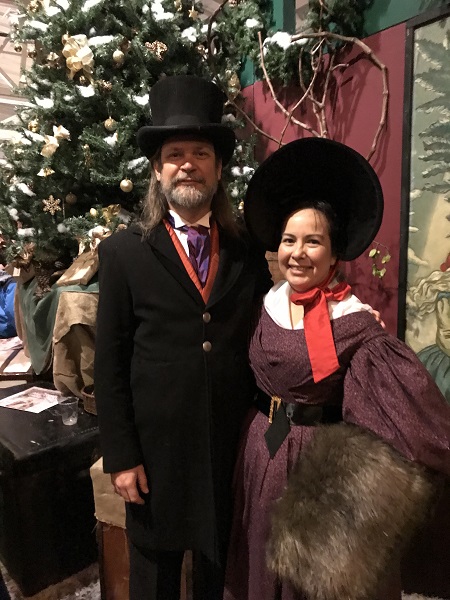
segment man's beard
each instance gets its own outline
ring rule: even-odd
[[[188,208],[189,209],[209,205],[217,189],[218,184],[216,182],[206,187],[204,179],[189,177],[189,180],[203,184],[203,188],[199,189],[192,185],[176,185],[185,178],[181,177],[166,183],[161,182],[161,189],[169,204],[176,207]]]

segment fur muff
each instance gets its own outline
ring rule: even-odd
[[[424,467],[406,460],[394,449],[372,434],[356,426],[341,423],[336,425],[320,425],[311,443],[301,454],[282,497],[277,503],[273,515],[271,536],[268,546],[268,566],[282,578],[286,578],[310,600],[367,600],[376,597],[379,586],[402,548],[428,513],[438,486],[436,476]]]

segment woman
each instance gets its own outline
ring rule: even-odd
[[[278,150],[258,168],[250,183],[244,207],[249,232],[271,252],[278,248],[279,266],[285,280],[276,284],[264,299],[250,343],[250,361],[261,393],[244,429],[235,474],[235,508],[226,579],[225,600],[354,600],[367,599],[400,600],[401,594],[398,565],[400,542],[424,514],[434,491],[428,469],[450,473],[450,409],[413,352],[394,337],[387,334],[345,283],[336,281],[338,259],[353,260],[371,244],[382,220],[383,200],[379,181],[368,162],[350,148],[329,140],[310,138],[295,141]],[[293,469],[288,489],[283,491]],[[267,549],[271,568],[267,567]]]

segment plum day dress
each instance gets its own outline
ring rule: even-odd
[[[314,383],[306,346],[303,322],[292,330],[289,317],[289,287],[287,282],[278,282],[266,296],[250,342],[250,361],[259,387],[269,396],[278,395],[283,401],[325,405],[342,400],[343,420],[370,430],[395,448],[406,457],[450,475],[450,410],[434,382],[425,370],[412,350],[396,338],[386,333],[370,313],[370,309],[353,295],[340,302],[330,301],[328,307],[340,369],[318,383]],[[270,526],[270,514],[274,501],[281,496],[289,473],[303,449],[313,437],[315,426],[294,425],[272,460],[269,455],[264,435],[268,427],[268,416],[252,408],[244,425],[234,478],[235,507],[227,568],[224,600],[305,600],[288,582],[282,582],[266,568],[265,555]],[[400,599],[400,583],[388,584],[382,600]]]

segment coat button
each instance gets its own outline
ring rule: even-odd
[[[208,341],[205,341],[202,346],[203,346],[203,350],[206,352],[210,352],[212,348],[212,344]]]
[[[205,312],[202,317],[204,323],[209,323],[211,320],[211,316],[209,312]]]

